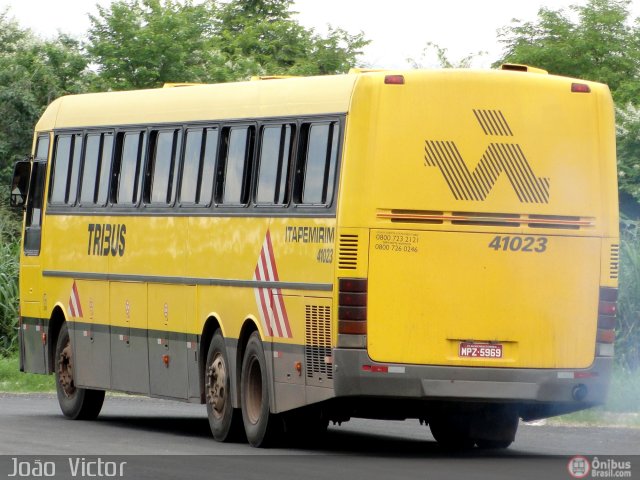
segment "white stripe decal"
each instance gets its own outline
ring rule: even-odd
[[[264,326],[271,330],[270,335],[276,337],[291,338],[292,336],[285,305],[281,293],[281,289],[273,288],[255,288],[254,291],[259,312]],[[258,257],[253,279],[257,281],[263,281],[270,282],[279,281],[276,264],[271,243],[270,233],[268,229]]]

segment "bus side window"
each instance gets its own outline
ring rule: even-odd
[[[320,122],[303,125],[303,133],[302,154],[298,159],[298,165],[296,169],[295,199],[297,204],[314,205],[330,205],[333,199],[334,185],[338,151],[338,136],[339,130],[337,122]]]
[[[38,136],[36,151],[36,156],[34,160],[34,169],[32,172],[32,183],[29,194],[30,194],[29,204],[27,205],[26,226],[27,231],[31,227],[37,227],[41,226],[44,183],[44,179],[46,171],[46,163],[49,151],[49,135]]]
[[[291,156],[293,135],[293,125],[269,125],[262,128],[261,135],[257,183],[255,200],[258,205],[285,205],[288,201],[288,174]]]
[[[146,132],[136,131],[134,132],[122,132],[117,134],[117,144],[112,177],[112,201],[118,205],[129,206],[137,204],[139,193],[140,175]]]
[[[82,148],[82,136],[79,134],[66,134],[56,136],[53,166],[53,176],[49,196],[49,203],[56,205],[73,205],[76,201],[79,177],[80,159]]]
[[[42,161],[46,162],[48,158],[49,148],[49,135],[42,135],[38,137],[37,142],[35,160],[38,161]]]
[[[186,134],[185,151],[180,192],[180,200],[182,205],[198,205],[207,206],[211,203],[214,181],[215,166],[218,143],[218,129],[214,127],[202,129],[189,129]]]
[[[223,131],[223,149],[221,153],[217,171],[217,190],[216,195],[218,202],[227,205],[246,205],[249,200],[249,192],[251,168],[251,163],[253,155],[253,146],[254,128],[250,126],[227,127]]]
[[[113,148],[113,134],[109,133],[102,133],[98,134],[90,134],[85,137],[85,148],[80,196],[80,204],[86,206],[91,206],[95,205],[104,206],[107,199],[108,183],[112,152]]]
[[[176,159],[180,156],[181,131],[177,129],[156,131],[151,132],[150,141],[150,156],[145,179],[145,203],[153,205],[171,205],[175,197],[175,187],[177,175],[174,174]]]

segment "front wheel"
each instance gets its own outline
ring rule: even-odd
[[[243,422],[247,439],[253,447],[265,447],[273,445],[282,432],[282,421],[277,415],[270,413],[270,404],[268,386],[268,378],[263,347],[258,333],[254,332],[250,337],[243,357],[241,379],[241,401]]]
[[[218,329],[212,339],[208,351],[205,372],[205,391],[208,419],[214,439],[222,442],[238,440],[242,438],[242,421],[240,411],[233,408],[231,396],[230,379],[231,370],[230,369],[223,337]]]
[[[80,388],[76,386],[74,376],[74,363],[73,352],[70,340],[67,324],[65,322],[62,326],[57,339],[55,355],[55,375],[57,395],[60,407],[64,415],[72,419],[83,420],[91,420],[97,418],[101,410],[104,400],[105,392],[101,390],[96,390]]]

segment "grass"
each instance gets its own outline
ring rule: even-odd
[[[55,392],[54,376],[50,375],[42,375],[23,373],[19,371],[19,362],[17,357],[7,357],[9,358],[0,357],[0,392],[30,393],[37,392]]]

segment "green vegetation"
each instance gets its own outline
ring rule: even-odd
[[[19,371],[19,362],[16,356],[6,358],[0,357],[0,392],[51,392],[55,391],[54,377],[51,375],[26,374]]]
[[[0,202],[0,358],[15,351],[16,343],[18,299],[18,254],[19,242],[18,237],[19,223],[16,217]],[[0,188],[0,193],[6,198],[8,194],[7,189]]]
[[[621,225],[621,266],[619,280],[618,313],[616,333],[616,355],[617,363],[623,368],[640,376],[640,221],[623,221]],[[640,406],[640,388],[637,389],[636,403]]]

